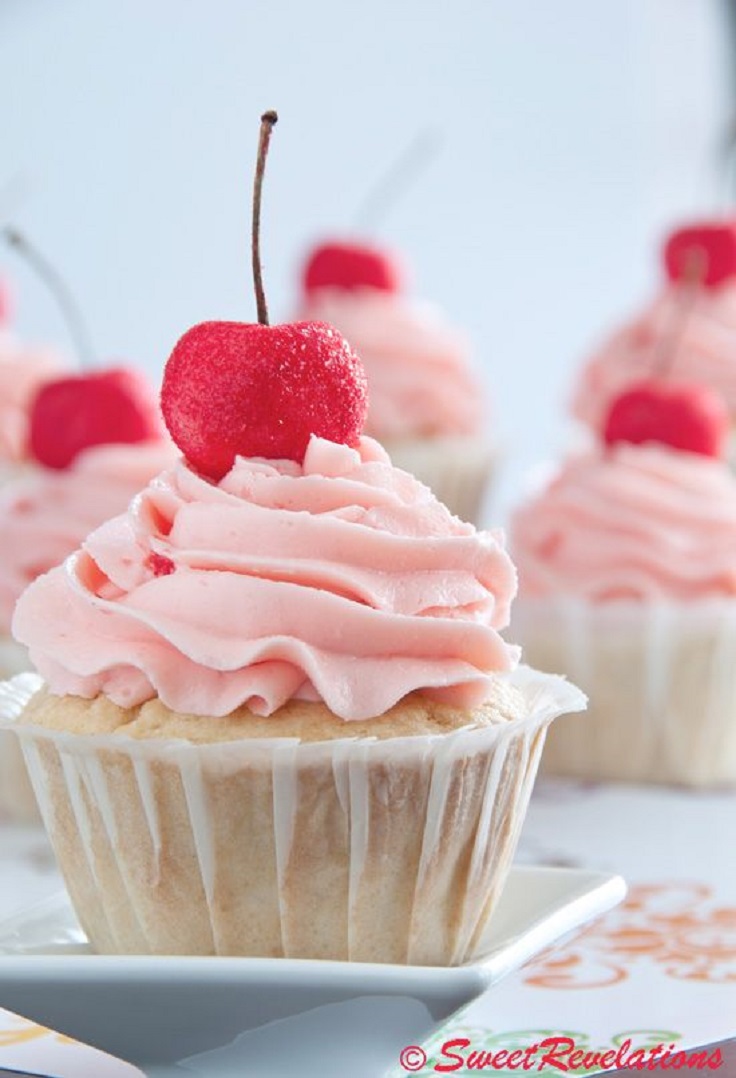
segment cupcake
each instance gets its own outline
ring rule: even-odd
[[[673,232],[663,248],[665,282],[653,302],[610,336],[585,365],[574,393],[573,414],[595,432],[601,432],[613,400],[630,384],[644,378],[660,377],[665,359],[668,377],[700,383],[713,389],[727,404],[732,429],[736,421],[736,224],[730,220],[686,227]]]
[[[370,400],[365,432],[382,442],[396,465],[417,474],[456,515],[477,524],[494,457],[487,431],[487,413],[482,385],[471,363],[469,345],[464,335],[446,323],[436,308],[407,295],[396,259],[377,249],[345,243],[329,243],[316,248],[304,267],[300,317],[334,324],[358,351],[368,376]]]
[[[29,410],[27,441],[34,466],[0,490],[0,675],[6,677],[30,667],[27,650],[11,637],[12,614],[18,597],[32,580],[62,562],[96,526],[121,512],[150,479],[175,458],[175,451],[162,425],[153,392],[139,375],[121,370],[51,379],[38,391]],[[37,814],[16,741],[4,734],[0,738],[0,811],[17,819],[33,819]]]
[[[47,827],[81,923],[98,952],[239,954],[438,964],[463,963],[476,949],[508,872],[548,724],[557,713],[582,707],[582,695],[561,680],[517,667],[518,651],[500,637],[515,589],[515,571],[498,535],[459,521],[414,477],[394,467],[379,443],[359,435],[366,389],[357,359],[335,331],[319,323],[270,327],[209,323],[186,333],[168,361],[163,390],[164,414],[186,457],[153,481],[124,514],[96,530],[64,565],[32,583],[17,605],[13,629],[45,681],[12,728],[20,737]]]
[[[549,483],[514,513],[510,546],[521,576],[512,628],[529,661],[545,670],[562,670],[589,694],[590,708],[584,723],[574,717],[551,732],[542,765],[552,773],[588,779],[663,782],[702,785],[736,781],[736,478],[718,454],[728,425],[727,409],[704,387],[653,383],[633,388],[614,401],[605,426],[605,444],[565,462]]]
[[[316,321],[269,327],[255,232],[253,242],[258,324],[204,323],[184,334],[167,362],[162,391],[162,415],[184,458],[149,484],[124,513],[94,532],[64,564],[32,583],[15,607],[14,630],[44,680],[35,691],[17,682],[1,694],[5,721],[21,742],[46,825],[80,921],[98,952],[280,956],[429,964],[461,963],[475,952],[504,883],[532,786],[547,727],[556,715],[583,707],[583,695],[560,679],[518,667],[518,649],[502,639],[517,581],[501,536],[459,521],[419,480],[395,467],[379,443],[361,434],[367,410],[367,379],[356,354],[333,327]],[[252,219],[259,222],[261,183],[274,112],[262,117]]]

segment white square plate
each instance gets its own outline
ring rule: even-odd
[[[151,1076],[253,1076],[257,1078],[376,1078],[395,1065],[402,1047],[420,1043],[461,1007],[475,999],[530,958],[622,901],[626,889],[622,878],[581,870],[514,866],[477,959],[460,967],[444,968],[307,960],[205,957],[98,956],[90,952],[65,895],[61,895],[0,924],[0,1005],[140,1066]]]

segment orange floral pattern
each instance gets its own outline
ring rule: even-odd
[[[525,982],[538,987],[568,989],[607,987],[626,980],[634,964],[641,961],[655,962],[666,975],[674,978],[715,984],[736,983],[736,907],[716,906],[710,886],[694,882],[673,882],[634,886],[623,904],[560,951],[547,951],[526,968]]]
[[[36,1024],[24,1018],[5,1012],[5,1016],[9,1021],[9,1027],[0,1029],[0,1048],[15,1046],[46,1037],[52,1037],[58,1043],[74,1045],[74,1040],[62,1034]]]

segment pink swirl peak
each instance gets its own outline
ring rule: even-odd
[[[596,603],[616,599],[695,599],[736,594],[736,478],[724,462],[659,446],[618,445],[614,448],[574,458],[565,463],[550,484],[513,515],[510,544],[519,569],[522,598],[570,594]]]
[[[403,296],[370,288],[351,290],[323,288],[314,291],[304,302],[300,317],[331,323],[345,336],[361,358],[369,382],[369,413],[365,428],[367,433],[379,439],[411,438],[477,434],[481,430],[483,419],[483,391],[470,363],[468,343],[462,335],[446,325],[433,307],[410,300]]]
[[[415,478],[393,467],[380,445],[364,437],[357,450],[313,437],[303,463],[240,458],[218,485],[204,480],[182,461],[153,481],[124,514],[98,529],[67,562],[30,586],[17,605],[13,630],[55,693],[91,697],[100,693],[129,707],[157,695],[168,707],[183,713],[222,716],[244,703],[263,716],[273,712],[291,698],[320,699],[338,716],[354,721],[379,715],[414,690],[460,706],[475,706],[487,697],[491,673],[514,667],[519,651],[500,638],[515,590],[515,572],[498,533],[481,533],[456,518]]]
[[[701,289],[693,305],[681,286],[674,284],[664,289],[655,302],[612,335],[584,366],[572,402],[573,413],[594,430],[601,430],[613,398],[634,381],[653,376],[664,369],[667,377],[681,381],[692,381],[709,386],[723,397],[731,414],[736,417],[736,283],[726,282],[718,287]],[[688,308],[683,316],[682,304]]]

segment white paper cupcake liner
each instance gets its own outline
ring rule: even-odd
[[[0,731],[0,820],[21,823],[40,823],[39,813],[21,750],[16,737],[6,731]],[[0,637],[0,679],[4,680],[29,669],[30,665],[27,649],[9,637]]]
[[[653,602],[615,601],[593,605],[577,599],[547,599],[515,602],[511,637],[522,645],[525,659],[542,669],[556,669],[572,679],[589,695],[589,712],[555,727],[548,739],[542,763],[544,772],[590,779],[656,782],[702,786],[736,782],[736,601],[720,600],[689,602],[659,601]]]
[[[123,735],[77,735],[14,722],[41,680],[15,679],[0,693],[0,725],[19,734],[43,817],[80,920],[97,951],[113,953],[242,954],[456,965],[473,955],[505,880],[533,784],[547,726],[556,715],[584,707],[583,694],[562,680],[522,668],[511,677],[527,701],[527,714],[518,720],[431,736],[304,743],[290,739],[247,740],[199,745],[172,739],[136,739]]]
[[[484,500],[498,462],[498,452],[479,437],[439,437],[432,439],[383,440],[383,444],[396,467],[411,473],[432,489],[437,498],[461,519],[480,525]]]

